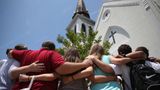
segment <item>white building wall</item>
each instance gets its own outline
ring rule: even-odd
[[[146,4],[151,7],[148,9],[144,8],[146,7],[143,1],[144,0],[121,0],[123,1],[108,2],[104,3],[101,9],[99,16],[94,29],[97,30],[98,30],[97,38],[100,36],[102,36],[102,41],[106,40],[108,36],[107,31],[110,25],[111,26],[118,26],[122,28],[127,32],[128,32],[130,37],[128,39],[122,41],[122,40],[122,38],[118,37],[118,35],[115,37],[116,41],[121,41],[123,42],[119,42],[112,46],[110,50],[111,55],[112,54],[116,54],[117,53],[117,49],[121,44],[126,43],[127,43],[134,49],[139,46],[146,46],[150,51],[150,55],[153,56],[160,57],[160,49],[159,51],[160,44],[159,40],[160,36],[160,21],[156,18],[160,18],[155,15],[154,10],[156,9],[152,7],[150,3]],[[103,15],[106,9],[108,9],[110,10],[110,14],[107,20],[106,21],[102,20]]]

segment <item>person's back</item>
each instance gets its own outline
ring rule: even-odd
[[[144,52],[146,56],[145,60],[132,62],[134,64],[132,64],[130,73],[131,77],[131,81],[133,90],[152,90],[156,88],[160,88],[160,73],[157,71],[160,69],[160,65],[154,62],[151,62],[149,58],[149,50],[145,47],[139,47],[135,50],[138,51],[142,51]]]
[[[18,67],[20,65],[19,62],[13,59],[8,57],[8,58],[2,66],[0,70],[1,74],[0,72],[0,90],[10,90],[12,86],[13,82],[10,77],[9,74],[9,70],[12,64],[15,63]],[[25,50],[28,48],[23,44],[17,44],[14,48],[14,49],[19,50]],[[9,52],[9,51],[13,49],[7,49],[6,52],[7,56]]]
[[[132,62],[134,63],[131,67],[131,72],[130,70],[131,77],[131,81],[133,90],[147,90],[147,88],[154,85],[158,85],[159,84],[160,86],[160,73],[158,73],[151,67],[145,64],[145,61],[141,62]]]
[[[145,63],[146,65],[151,67],[158,73],[160,73],[160,63],[158,62],[152,62],[147,60],[146,62],[145,60]]]
[[[120,86],[118,82],[116,81],[109,81],[109,82],[95,83],[94,82],[91,86],[91,90],[102,90],[100,89],[107,90],[120,90]],[[103,75],[110,76],[113,74],[103,72],[100,68],[96,67],[94,69],[94,75]],[[102,60],[105,64],[110,64],[109,56],[103,55]]]
[[[13,56],[16,60],[20,61],[22,67],[23,66],[28,65],[36,61],[39,61],[40,63],[44,63],[45,67],[45,70],[41,72],[26,73],[29,75],[36,75],[46,73],[50,73],[54,72],[55,69],[64,62],[61,56],[56,52],[52,50],[42,49],[38,50],[34,50],[36,51],[29,50],[19,51],[13,51]],[[59,80],[56,80],[48,82],[40,81],[34,81],[33,86],[32,84],[32,89],[45,90],[55,90],[57,89],[58,81]],[[23,82],[21,83],[17,82],[13,89],[15,90],[27,87],[29,82],[23,83]]]
[[[0,68],[1,68],[3,64],[7,61],[6,59],[2,59],[1,61],[0,59]]]
[[[67,84],[65,84],[62,82],[60,83],[59,90],[89,90],[86,88],[88,88],[86,80],[84,78],[82,79],[75,80]]]
[[[120,65],[110,64],[110,65],[114,70],[116,75],[120,76],[122,78],[122,82],[121,83],[124,89],[127,90],[132,90],[130,78],[130,67],[124,64]]]
[[[8,67],[12,65],[11,64],[15,61],[8,58],[3,64],[0,70],[1,74],[0,72],[0,90],[6,90],[11,89],[12,82],[9,77],[8,72],[8,71],[10,67]]]
[[[17,60],[21,63],[21,66],[30,64],[36,61],[36,62],[43,63],[45,67],[45,70],[41,71],[42,72],[37,72],[27,73],[27,75],[31,75],[31,76],[44,74],[47,73],[58,73],[60,75],[69,74],[77,71],[84,68],[91,66],[93,64],[90,60],[86,60],[81,63],[78,63],[64,62],[64,60],[60,54],[55,51],[55,47],[54,43],[50,41],[45,41],[47,42],[43,42],[42,47],[42,49],[38,50],[25,50],[21,51],[15,50],[10,51],[9,56]],[[54,78],[53,81],[49,81],[45,79],[47,81],[41,80],[43,81],[36,80],[38,81],[34,81],[31,89],[36,90],[57,90],[58,82],[56,74],[55,76],[51,76],[50,78]],[[13,90],[18,90],[27,87],[29,82],[25,83],[20,83],[16,82],[18,83],[14,86]],[[21,74],[20,72],[19,74]],[[44,70],[44,67],[43,68]]]
[[[124,85],[125,90],[132,90],[131,86],[130,75],[130,69],[128,65],[129,64],[131,63],[127,63],[127,64],[118,65],[118,67],[119,67],[121,71],[121,75],[124,81],[123,83]],[[118,54],[125,57],[125,55],[132,52],[132,48],[128,45],[126,44],[122,44],[118,49]]]
[[[81,78],[81,79],[74,80],[66,84],[62,81],[60,83],[59,89],[57,90],[88,90],[87,82],[85,78]],[[75,62],[73,63],[81,62],[80,57],[78,52],[79,51],[74,48],[72,48],[70,49],[65,53],[64,57],[66,62]],[[66,76],[72,76],[73,78],[72,74],[73,75],[79,72],[78,70],[77,72],[75,72],[71,74],[70,74]]]

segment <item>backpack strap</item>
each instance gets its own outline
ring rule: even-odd
[[[130,69],[130,76],[131,86],[132,90],[135,90],[135,86],[134,82],[135,82],[132,74],[133,66],[131,66]]]

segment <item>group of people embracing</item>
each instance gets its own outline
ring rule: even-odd
[[[141,60],[145,60],[148,59],[149,55],[148,49],[144,47],[138,47],[133,53],[130,46],[126,44],[121,45],[118,49],[118,51],[119,55],[115,56],[109,55],[104,55],[104,47],[99,44],[93,44],[93,45],[90,50],[88,56],[84,59],[86,60],[81,60],[80,57],[78,50],[75,48],[71,48],[67,50],[64,56],[62,56],[55,50],[55,46],[53,42],[49,41],[46,41],[42,43],[42,48],[38,50],[28,50],[23,44],[19,44],[14,47],[16,48],[8,49],[6,52],[8,59],[2,66],[0,70],[2,72],[0,75],[0,90],[19,90],[28,87],[29,83],[34,76],[34,80],[32,85],[31,90],[132,90],[132,88],[130,78],[130,68],[129,66],[130,62]],[[147,60],[146,63],[152,67],[159,72],[160,72],[160,67],[159,63],[156,62],[157,59],[153,59],[156,61],[151,61]],[[120,75],[124,81],[122,85],[121,81],[117,76]]]

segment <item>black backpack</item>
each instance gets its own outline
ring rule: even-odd
[[[160,90],[160,73],[157,73],[153,68],[146,65],[145,66],[145,61],[140,61],[142,62],[138,61],[140,62],[134,62],[130,67],[131,71],[130,69],[130,74],[132,89],[135,90]]]

